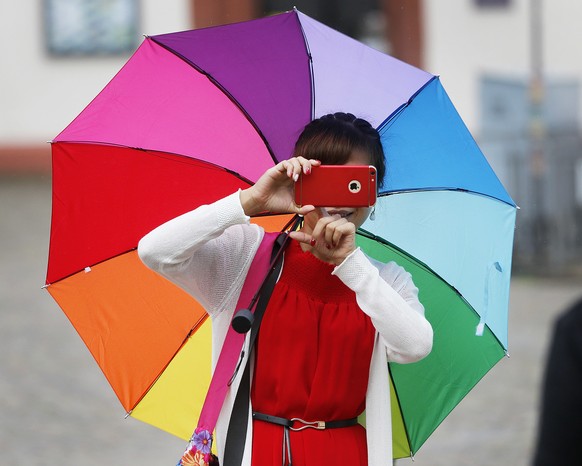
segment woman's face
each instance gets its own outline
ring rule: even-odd
[[[320,217],[327,215],[339,215],[344,217],[358,228],[366,221],[371,211],[371,207],[360,207],[356,208],[352,207],[328,207],[324,208],[319,208],[305,216],[305,222],[312,230]],[[366,153],[362,151],[357,150],[352,152],[349,159],[344,165],[370,165],[371,161],[371,157]]]

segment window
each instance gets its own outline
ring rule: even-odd
[[[509,6],[510,2],[510,0],[475,0],[476,5],[479,7],[496,7]]]
[[[139,38],[138,29],[138,9],[137,0],[44,0],[44,16],[46,45],[49,52],[54,55],[64,56],[71,55],[106,55],[125,54],[132,51],[136,48]]]

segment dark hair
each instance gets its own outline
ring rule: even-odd
[[[314,120],[307,124],[296,142],[294,152],[295,156],[302,156],[307,158],[320,160],[325,165],[338,165],[345,164],[354,150],[360,150],[370,155],[370,164],[375,166],[377,170],[378,185],[382,186],[386,169],[385,158],[378,131],[367,121],[357,117],[350,113],[337,112],[333,114],[328,114]]]

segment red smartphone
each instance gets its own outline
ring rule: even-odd
[[[375,205],[377,192],[376,190],[377,180],[376,167],[369,165],[323,165],[312,167],[311,173],[307,175],[302,173],[294,187],[295,202],[298,206],[311,205],[318,207],[369,207]]]

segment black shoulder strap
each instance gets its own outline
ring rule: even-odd
[[[250,370],[249,357],[246,364],[235,400],[228,427],[223,466],[240,466],[242,462],[247,432],[248,416],[250,397]],[[285,241],[287,235],[281,232],[274,244],[271,258],[273,262],[277,257],[277,259],[270,269],[254,313],[254,320],[251,329],[249,352],[251,354],[259,329],[262,318],[278,278],[282,265],[282,254],[278,255],[279,251],[286,246]]]

